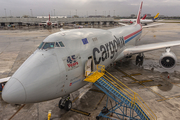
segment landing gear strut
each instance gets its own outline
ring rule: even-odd
[[[138,55],[137,54],[136,61],[136,65],[142,66],[144,57],[144,54],[142,53]]]
[[[62,109],[66,109],[64,110],[69,111],[72,107],[72,103],[70,99],[70,95],[69,95],[62,97],[62,98],[59,102],[59,108]]]

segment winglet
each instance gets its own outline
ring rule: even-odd
[[[142,0],[139,10],[136,22],[136,24],[140,24],[140,19],[142,7],[143,2]]]
[[[157,14],[154,18],[153,20],[156,20],[158,18],[159,14],[158,12]]]

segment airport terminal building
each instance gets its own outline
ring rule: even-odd
[[[52,17],[52,15],[50,20],[53,22],[55,22],[59,24],[65,24],[63,23],[74,24],[84,25],[86,24],[95,25],[93,24],[98,25],[109,25],[114,23],[114,19],[109,17],[107,18],[67,18],[66,16],[62,17],[57,17],[59,16]],[[0,26],[17,25],[15,26],[30,25],[39,25],[39,23],[45,22],[50,19],[49,18],[48,16],[44,17],[43,16],[40,16],[36,17],[27,18],[9,17],[1,17],[0,20]]]

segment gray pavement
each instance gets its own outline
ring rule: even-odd
[[[179,120],[180,118],[179,113],[180,115],[180,91],[180,46],[171,48],[171,51],[175,53],[178,59],[178,63],[174,70],[168,71],[171,79],[167,79],[168,73],[164,70],[158,65],[158,61],[162,53],[166,51],[163,49],[157,50],[145,53],[145,60],[143,66],[141,67],[135,65],[135,56],[125,62],[118,65],[118,68],[128,74],[137,74],[137,76],[132,76],[139,81],[144,80],[154,80],[151,82],[147,82],[142,85],[134,82],[131,78],[127,77],[122,77],[125,75],[113,67],[109,67],[107,70],[130,88],[139,94],[142,99],[143,99],[156,115],[158,120]],[[12,117],[13,114],[16,113],[12,120],[47,120],[48,111],[52,109],[52,120],[95,120],[95,118],[106,104],[106,96],[98,106],[97,105],[104,94],[103,93],[95,92],[90,90],[83,96],[79,99],[73,103],[73,108],[84,111],[92,115],[88,116],[70,111],[67,112],[58,108],[58,103],[60,99],[56,99],[49,101],[38,103],[32,104],[28,104],[21,108],[22,105],[11,105],[4,102],[0,95],[0,120],[7,120]],[[45,37],[55,32],[59,31],[59,29],[53,29],[49,30],[0,30],[0,78],[11,76],[16,70],[35,50]],[[180,24],[176,23],[168,23],[161,26],[151,28],[147,28],[143,29],[142,36],[138,44],[146,44],[158,42],[162,42],[176,40],[180,40]],[[74,100],[78,96],[86,89],[86,85],[85,88],[77,91],[71,94],[71,100]],[[92,89],[98,89],[94,86],[91,86]]]

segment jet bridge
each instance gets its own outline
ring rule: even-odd
[[[125,85],[119,80],[113,76],[105,70],[105,66],[99,65],[97,65],[97,69],[95,72],[91,72],[86,78],[84,81],[91,82],[106,94],[107,94],[107,104],[96,118],[97,119],[99,119],[101,117],[112,119],[117,119],[124,120],[126,117],[126,119],[135,120],[151,120],[149,119],[155,120],[157,119],[156,115],[153,112],[142,99],[137,93],[133,91]],[[111,108],[108,109],[107,107],[109,98],[110,98],[115,101],[116,104]],[[116,114],[114,115],[112,117],[112,114]]]

